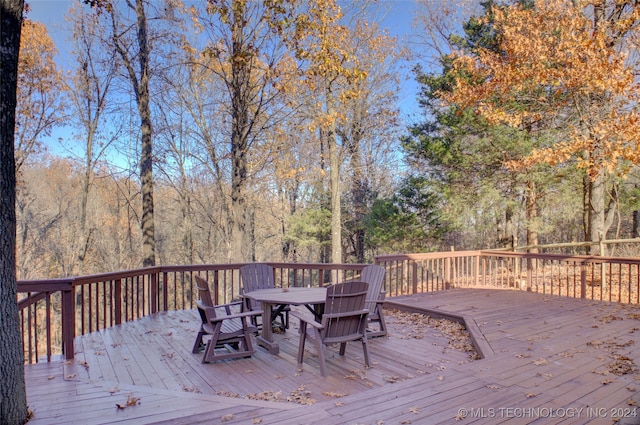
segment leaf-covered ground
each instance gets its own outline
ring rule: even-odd
[[[469,334],[464,325],[455,321],[446,319],[437,319],[424,314],[403,312],[395,310],[391,310],[386,315],[388,321],[395,325],[394,329],[399,338],[412,338],[421,339],[430,333],[440,334],[448,339],[448,344],[446,348],[468,353],[471,360],[478,360],[479,356],[473,344]]]

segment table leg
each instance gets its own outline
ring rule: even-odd
[[[304,306],[313,314],[316,321],[320,323],[324,310],[324,303],[320,304],[313,304],[313,306],[307,305]]]
[[[257,336],[256,340],[258,344],[268,350],[272,354],[279,354],[279,346],[273,339],[271,317],[273,306],[271,303],[261,303],[263,312],[262,317],[262,327],[261,334]]]

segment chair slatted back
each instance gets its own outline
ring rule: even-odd
[[[367,297],[364,308],[368,309],[372,313],[376,312],[377,308],[376,302],[379,298],[382,290],[386,271],[382,266],[376,265],[367,265],[362,271],[360,280],[368,283],[369,285]]]
[[[275,288],[274,273],[273,268],[267,264],[259,263],[251,263],[240,267],[240,274],[243,293],[246,293],[257,290]],[[249,310],[256,310],[260,308],[259,303],[251,299],[246,300],[250,303]]]
[[[324,329],[322,330],[324,342],[327,344],[344,340],[352,340],[354,335],[363,334],[366,324],[366,314],[363,315],[364,306],[366,298],[368,285],[366,282],[354,281],[332,285],[327,289],[327,293],[322,322]]]

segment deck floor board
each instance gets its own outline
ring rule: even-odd
[[[344,358],[338,355],[336,346],[327,350],[328,377],[321,377],[313,344],[309,344],[301,369],[297,364],[298,325],[294,320],[286,334],[274,334],[281,351],[275,357],[259,346],[252,357],[202,365],[202,353],[190,353],[199,324],[198,312],[191,310],[159,313],[76,338],[75,360],[25,365],[29,406],[34,413],[29,425],[56,424],[254,424],[375,424],[506,423],[513,424],[557,424],[612,423],[611,418],[593,417],[594,408],[609,412],[619,409],[633,412],[640,400],[640,353],[638,340],[640,308],[510,290],[496,290],[476,288],[390,298],[394,305],[436,314],[463,316],[472,321],[482,343],[491,349],[486,358],[473,361],[467,353],[447,347],[448,339],[433,328],[422,329],[419,337],[408,335],[407,326],[389,316],[389,336],[368,341],[372,367],[365,368],[360,343],[349,344]],[[577,412],[583,408],[583,416],[541,417],[544,409]],[[618,422],[625,425],[640,424],[640,417],[629,415]],[[115,404],[125,404],[130,394],[140,402],[120,410]]]

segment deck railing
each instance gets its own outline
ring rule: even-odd
[[[240,291],[239,264],[212,265],[163,266],[63,279],[18,281],[19,307],[22,327],[25,362],[33,363],[61,355],[72,360],[74,337],[140,318],[159,311],[190,309],[195,307],[193,276],[199,275],[208,280],[214,289],[215,303],[225,303],[238,298]],[[462,251],[421,254],[409,254],[377,257],[375,261],[387,270],[384,288],[389,296],[407,295],[455,288],[476,287],[506,288],[598,300],[640,304],[640,259],[517,253],[492,251]],[[270,263],[275,269],[276,285],[285,287],[302,286],[312,287],[342,280],[357,278],[364,264],[310,264]]]

